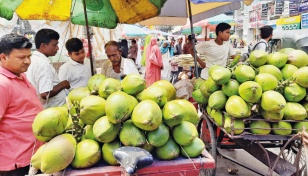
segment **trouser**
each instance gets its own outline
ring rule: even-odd
[[[23,176],[28,175],[29,170],[29,166],[24,167],[18,168],[17,169],[9,171],[0,171],[0,176]]]
[[[170,79],[170,83],[174,84],[178,81],[178,77],[179,73],[178,71],[171,71]]]

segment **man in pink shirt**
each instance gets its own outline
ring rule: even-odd
[[[23,176],[27,174],[29,170],[30,159],[33,154],[42,144],[41,142],[37,141],[32,131],[32,124],[36,115],[44,109],[36,95],[36,91],[27,79],[24,72],[26,72],[31,62],[30,58],[32,45],[28,39],[22,36],[13,34],[7,34],[0,38],[0,96],[1,94],[0,103],[0,176]]]

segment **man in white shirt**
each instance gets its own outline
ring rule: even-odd
[[[62,81],[66,80],[70,83],[70,87],[69,91],[73,90],[74,88],[87,86],[89,78],[91,77],[91,73],[89,59],[85,59],[85,51],[83,46],[83,42],[80,39],[76,38],[72,38],[67,41],[65,45],[68,52],[69,57],[70,57],[68,61],[62,65],[59,69],[59,77],[60,81]]]
[[[215,65],[219,65],[225,67],[230,56],[233,60],[235,58],[236,54],[231,43],[229,41],[230,34],[230,30],[231,26],[229,24],[225,23],[219,23],[216,28],[216,32],[217,38],[213,40],[206,41],[196,45],[196,51],[201,54],[205,55],[205,63],[199,58],[197,58],[197,60],[200,65],[203,69],[202,69],[200,77],[204,79],[208,79],[209,75],[208,74],[208,70],[211,66]],[[193,51],[191,48],[189,53],[193,55]]]
[[[260,34],[261,40],[255,44],[253,51],[254,50],[262,50],[267,52],[268,48],[268,43],[271,38],[272,38],[273,32],[273,28],[270,26],[264,26],[260,28]]]
[[[69,89],[71,84],[66,80],[60,82],[58,75],[55,69],[48,58],[50,56],[55,56],[59,48],[58,45],[59,35],[56,31],[49,29],[40,29],[36,34],[35,39],[36,51],[34,51],[31,57],[31,63],[26,73],[27,77],[30,82],[35,88],[39,98],[43,104],[44,108],[47,108],[56,106],[60,106],[64,104],[66,95],[65,89]]]

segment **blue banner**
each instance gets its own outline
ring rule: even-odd
[[[308,27],[308,13],[304,14],[302,14],[301,23],[301,29],[307,29]]]
[[[308,11],[308,0],[304,0],[300,2],[302,3],[299,4],[299,12],[302,12],[300,13],[307,11]]]

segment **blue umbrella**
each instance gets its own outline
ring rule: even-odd
[[[145,37],[148,33],[146,31],[139,27],[135,25],[124,24],[124,28],[123,31],[122,36],[129,39],[134,38],[138,38]]]
[[[220,15],[215,16],[207,19],[207,20],[209,23],[215,25],[213,24],[218,24],[222,22],[228,23],[231,24],[229,23],[234,23],[234,21],[232,17],[230,16],[228,16],[224,14],[220,14]]]

